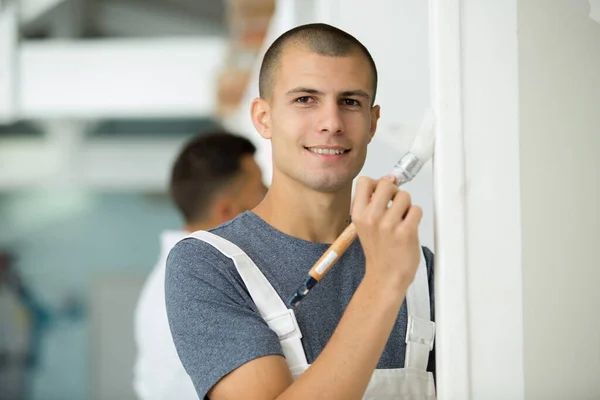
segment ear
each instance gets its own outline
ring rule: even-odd
[[[266,139],[271,139],[270,106],[266,100],[259,97],[254,99],[251,104],[251,110],[250,108],[252,122],[255,128],[262,137]]]
[[[377,128],[377,124],[380,117],[380,106],[378,105],[374,105],[371,109],[371,118],[370,135],[369,144],[370,142],[374,136]]]

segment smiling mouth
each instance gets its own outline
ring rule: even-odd
[[[304,148],[311,152],[316,154],[329,155],[339,155],[347,153],[351,150],[347,149],[341,148],[328,148],[310,147],[306,147]]]

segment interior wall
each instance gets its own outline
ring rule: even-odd
[[[600,243],[600,126],[600,23],[590,18],[590,4],[584,0],[518,0],[521,178],[523,273],[525,391],[527,400],[578,399],[600,398],[600,289],[600,264],[595,251]]]

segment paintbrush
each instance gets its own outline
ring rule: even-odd
[[[421,169],[426,162],[430,160],[433,154],[435,135],[435,117],[432,110],[428,109],[425,114],[422,124],[412,144],[410,149],[394,166],[392,173],[396,178],[396,183],[398,187],[412,180]],[[297,307],[310,291],[323,277],[348,248],[357,237],[355,225],[352,222],[333,243],[309,271],[306,278],[288,302],[293,307]]]

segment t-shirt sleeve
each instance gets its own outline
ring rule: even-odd
[[[428,282],[430,297],[431,319],[435,322],[435,309],[434,280],[434,255],[432,251],[427,247],[423,247],[423,251],[426,263],[428,275]],[[430,354],[427,370],[433,373],[435,378],[436,359],[435,356],[435,339],[434,342],[434,346]]]
[[[173,338],[180,360],[193,382],[200,399],[205,398],[206,394],[221,378],[247,362],[266,355],[283,355],[276,333],[270,329],[258,312],[231,260],[210,245],[197,239],[185,239],[177,244],[171,251],[167,260],[165,283],[166,304],[169,323]]]

